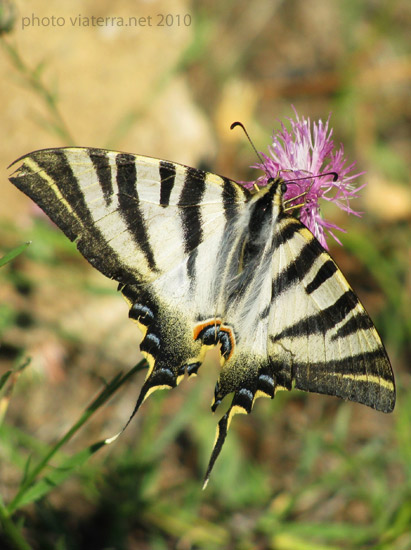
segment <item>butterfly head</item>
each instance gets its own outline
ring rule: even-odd
[[[281,177],[275,178],[270,177],[267,182],[267,185],[272,187],[272,192],[274,197],[276,196],[280,198],[281,199],[286,192],[287,190],[287,184]]]
[[[287,185],[283,179],[278,177],[274,178],[270,177],[267,181],[267,184],[263,187],[257,187],[257,191],[254,196],[256,201],[260,201],[260,204],[264,202],[268,205],[271,204],[279,210],[279,212],[284,212],[284,200],[283,198],[287,190]]]

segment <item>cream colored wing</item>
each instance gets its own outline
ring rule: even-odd
[[[257,396],[273,397],[278,389],[291,389],[293,382],[297,388],[329,394],[356,401],[386,412],[393,410],[395,399],[394,379],[387,355],[372,322],[336,265],[314,237],[299,221],[283,212],[284,182],[278,179],[252,195],[236,183],[216,175],[170,162],[131,154],[87,148],[61,148],[34,152],[20,159],[21,164],[10,180],[35,201],[77,246],[88,261],[105,275],[116,280],[130,307],[130,317],[138,323],[144,336],[140,347],[149,364],[149,370],[132,416],[150,393],[159,388],[174,388],[185,374],[196,374],[208,346],[220,345],[221,372],[215,391],[213,411],[228,393],[234,393],[231,405],[219,422],[216,439],[206,476],[206,480],[223,445],[233,414],[250,412]]]
[[[229,392],[235,392],[231,405],[219,423],[216,439],[206,476],[206,482],[221,449],[234,413],[250,413],[257,397],[264,396],[273,398],[278,389],[291,390],[293,384],[299,389],[332,395],[364,404],[384,412],[391,412],[395,404],[395,390],[393,372],[382,342],[370,318],[334,262],[308,229],[296,219],[284,213],[282,203],[283,183],[278,180],[250,201],[246,226],[249,240],[243,235],[243,249],[246,253],[247,260],[237,279],[233,279],[231,285],[231,298],[227,304],[227,317],[237,338],[234,352],[223,367],[216,390],[214,409]]]

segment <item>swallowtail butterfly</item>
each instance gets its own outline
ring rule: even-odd
[[[158,388],[174,388],[185,376],[197,374],[208,347],[219,345],[221,370],[212,405],[213,412],[228,393],[233,395],[232,403],[219,422],[216,439],[206,475],[206,482],[221,450],[234,413],[250,413],[257,397],[273,397],[278,390],[291,390],[292,386],[303,390],[333,395],[364,404],[384,412],[392,412],[395,402],[394,379],[389,360],[373,323],[337,266],[313,235],[297,218],[286,212],[283,203],[285,184],[279,177],[254,193],[226,178],[175,163],[137,155],[90,148],[58,148],[33,152],[19,159],[20,166],[11,177],[11,182],[37,203],[77,246],[85,258],[103,274],[116,281],[130,308],[129,316],[138,323],[144,337],[140,346],[149,366],[133,415],[148,396]]]

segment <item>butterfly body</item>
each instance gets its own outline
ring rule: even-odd
[[[207,349],[219,344],[221,371],[215,390],[213,411],[229,392],[234,394],[231,406],[220,421],[207,477],[222,447],[232,416],[236,413],[250,413],[257,396],[273,397],[278,389],[291,390],[293,382],[299,389],[340,396],[389,413],[394,407],[395,391],[392,370],[382,343],[368,315],[334,262],[308,229],[297,219],[285,211],[283,203],[284,183],[281,179],[271,180],[266,186],[253,194],[229,179],[174,163],[137,155],[87,148],[61,148],[34,152],[20,159],[21,165],[10,180],[38,204],[77,246],[88,261],[105,275],[116,280],[130,307],[130,317],[138,323],[144,336],[140,347],[150,366],[135,409],[156,389],[176,387],[186,373],[197,374]]]

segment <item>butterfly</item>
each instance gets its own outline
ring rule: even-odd
[[[214,412],[227,394],[233,394],[231,404],[218,423],[217,434],[205,478],[205,485],[224,443],[233,416],[238,413],[250,413],[258,396],[273,398],[278,390],[298,389],[331,395],[364,404],[384,412],[391,412],[395,404],[394,377],[387,354],[372,321],[335,263],[310,231],[284,206],[285,182],[280,178],[272,178],[265,187],[250,191],[230,179],[172,162],[131,154],[98,149],[73,147],[35,151],[15,161],[19,166],[9,180],[36,203],[77,246],[83,256],[100,272],[119,283],[119,288],[129,305],[129,317],[137,322],[143,334],[140,350],[148,362],[148,371],[131,418],[150,394],[157,389],[174,388],[184,377],[197,374],[208,348],[219,345],[221,369],[211,408]]]

